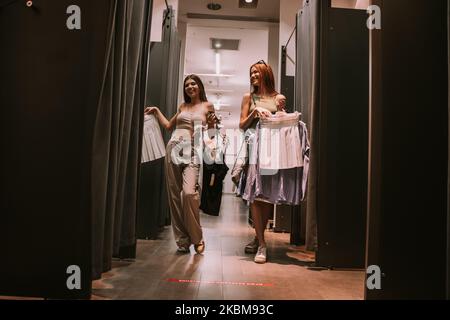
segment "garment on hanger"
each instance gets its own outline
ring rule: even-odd
[[[245,137],[243,141],[236,156],[235,163],[232,170],[231,175],[233,182],[236,177],[235,177],[238,173],[238,181],[235,192],[236,196],[243,197],[245,189],[247,179],[248,165],[249,149],[251,144],[253,140],[254,132],[249,130],[246,130]],[[239,166],[239,168],[236,167]]]
[[[278,112],[271,117],[261,118],[259,125],[259,155],[258,157],[260,169],[274,170],[295,168],[303,166],[303,157],[301,147],[301,142],[299,130],[300,113],[297,112],[293,113]]]
[[[306,193],[307,180],[309,169],[309,144],[306,125],[301,121],[297,121],[297,125],[293,126],[293,119],[299,115],[288,114],[285,124],[281,116],[271,122],[267,120],[264,124],[261,120],[257,126],[253,142],[251,145],[250,160],[245,187],[242,198],[252,203],[256,200],[263,201],[275,204],[299,205],[304,198]],[[275,145],[277,137],[283,143],[293,143],[290,145],[284,145],[277,147],[287,154],[274,161],[266,161],[266,155],[261,156],[260,149],[267,150],[267,145],[262,146],[262,135],[266,144],[269,139],[271,143]],[[279,126],[280,131],[285,133],[281,136],[278,134],[270,135],[260,129],[263,128]],[[261,160],[268,164],[266,169],[260,167]],[[298,157],[299,153],[301,156],[301,161]],[[281,166],[281,170],[276,168]]]
[[[205,152],[202,173],[203,171],[201,202],[200,208],[204,213],[215,216],[219,215],[222,197],[223,183],[229,169],[225,162],[225,157],[227,141],[223,135],[219,134],[213,138],[209,138],[207,134],[205,134],[204,141],[207,148],[208,152]]]
[[[153,161],[161,158],[165,156],[165,147],[159,124],[156,118],[152,115],[145,115],[144,120],[143,136],[142,151],[142,156],[141,163]]]
[[[204,213],[209,215],[218,216],[220,211],[222,195],[223,187],[223,182],[226,176],[229,169],[225,163],[219,164],[215,163],[213,164],[209,164],[203,163],[203,183],[200,208]]]

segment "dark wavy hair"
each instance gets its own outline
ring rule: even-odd
[[[186,94],[185,86],[186,82],[191,79],[195,81],[196,82],[198,86],[200,91],[199,95],[202,102],[206,102],[208,101],[206,95],[203,83],[200,78],[196,75],[194,74],[190,74],[184,79],[183,86],[183,91],[184,99],[185,103],[191,103],[191,99],[187,93]]]

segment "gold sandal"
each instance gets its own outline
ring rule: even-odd
[[[202,240],[199,244],[195,245],[194,246],[196,253],[201,254],[204,252],[205,248],[205,242]]]

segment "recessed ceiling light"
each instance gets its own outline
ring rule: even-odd
[[[258,6],[258,0],[239,0],[239,8],[254,9],[256,9]]]
[[[214,38],[210,38],[211,44],[211,49],[232,50],[239,50],[240,39],[228,39]]]
[[[223,7],[220,4],[211,2],[211,3],[208,4],[207,7],[209,10],[215,10],[213,11],[219,10]]]

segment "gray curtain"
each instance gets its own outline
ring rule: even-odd
[[[141,0],[113,0],[110,21],[111,28],[108,43],[108,50],[105,62],[105,71],[98,109],[93,147],[93,175],[92,180],[93,192],[92,196],[93,204],[93,248],[92,252],[93,266],[93,279],[101,278],[101,273],[111,269],[112,257],[134,258],[136,241],[135,230],[137,205],[139,164],[141,152],[142,110],[144,103],[143,84],[145,80],[146,61],[144,59],[149,30],[151,1]]]
[[[303,7],[298,15],[297,28],[297,42],[296,89],[296,106],[302,114],[302,119],[306,124],[309,132],[311,149],[309,178],[306,205],[301,206],[302,215],[305,222],[305,240],[307,250],[315,251],[317,248],[317,182],[318,156],[316,152],[318,149],[318,131],[319,127],[318,110],[318,74],[319,52],[319,29],[318,24],[321,1],[317,0],[304,0]]]

